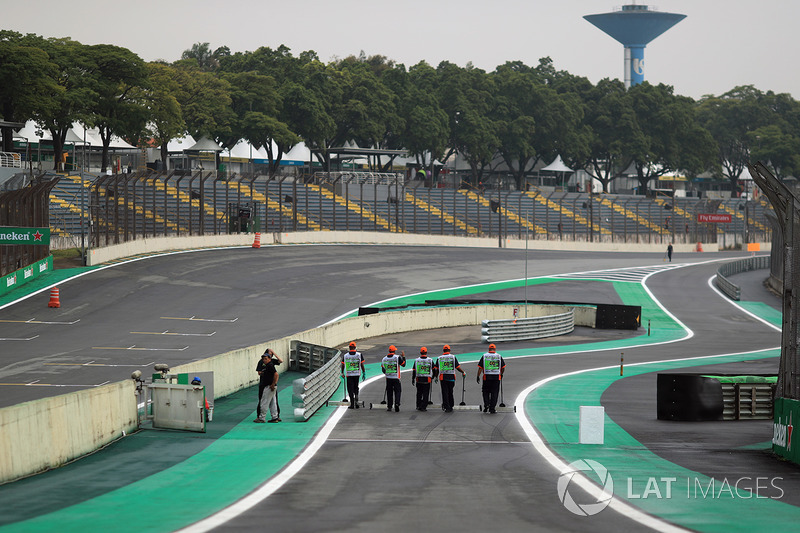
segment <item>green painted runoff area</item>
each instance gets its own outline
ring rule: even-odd
[[[253,412],[196,454],[146,477],[77,504],[0,528],[4,532],[85,531],[88,523],[93,530],[138,531],[173,531],[202,519],[230,505],[265,482],[301,453],[336,408],[324,407],[306,423],[294,423],[288,414],[291,404],[291,387],[279,392],[279,401],[285,408],[284,422],[279,424],[252,424]],[[617,378],[618,369],[588,372],[555,380],[536,390],[525,400],[526,413],[554,450],[568,460],[587,457],[587,446],[576,446],[578,405],[599,405],[601,393]],[[606,417],[606,447],[591,447],[593,457],[614,472],[623,471],[638,481],[649,475],[695,476],[691,472],[657,457]],[[651,334],[624,340],[581,344],[580,351],[606,349],[679,339],[687,334],[672,318],[653,302],[643,287],[637,283],[613,282],[624,304],[642,306],[642,325],[650,321]],[[682,507],[670,501],[635,500],[635,504],[650,512],[674,522],[709,531],[707,521],[683,513],[703,514],[711,502],[714,513],[725,512],[732,517],[733,510],[717,511],[718,502],[700,501],[688,502]],[[381,302],[382,307],[423,303],[425,299],[442,299],[523,286],[523,279],[425,293]],[[800,510],[774,501],[736,500],[738,515],[751,508],[763,517],[767,513],[795,521],[800,517]],[[685,361],[646,366],[630,365],[625,368],[629,375],[697,364],[709,364],[707,357],[696,362]],[[547,348],[503,352],[505,358],[545,353],[568,353],[576,351],[574,347]],[[717,362],[764,357],[775,357],[775,353],[760,353],[710,361]],[[527,284],[554,283],[564,280],[556,278],[529,279]],[[378,363],[367,365],[367,377],[380,374]],[[463,362],[477,361],[481,353],[458,355]],[[341,385],[332,399],[338,399],[344,394]],[[581,398],[573,398],[575,390],[582,390]],[[49,285],[54,279],[46,276]],[[87,269],[68,269],[81,272]]]

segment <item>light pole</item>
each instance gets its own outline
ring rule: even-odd
[[[530,215],[530,211],[526,211],[526,221],[525,244],[525,271],[524,278],[525,276],[524,288],[525,310],[525,318],[529,317],[527,314],[528,296],[527,292],[528,284],[528,249],[529,227],[530,223],[529,221]]]

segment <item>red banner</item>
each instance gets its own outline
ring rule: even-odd
[[[733,217],[729,214],[697,214],[697,221],[703,223],[731,223]]]

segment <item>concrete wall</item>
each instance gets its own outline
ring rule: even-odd
[[[320,231],[312,232],[261,233],[261,246],[276,244],[339,243],[450,246],[489,248],[498,248],[500,243],[497,238],[460,237],[443,235],[429,235],[404,233],[341,231]],[[139,239],[120,244],[88,250],[87,264],[91,266],[115,259],[143,254],[175,250],[232,246],[252,246],[254,234],[221,235],[181,237],[174,236]],[[652,243],[591,242],[559,240],[528,240],[529,250],[550,250],[651,252],[665,253],[666,244]],[[696,244],[675,243],[674,249],[675,254],[696,253]],[[501,242],[505,248],[526,249],[525,240],[506,239]],[[720,251],[718,243],[702,243],[702,250],[708,252]],[[770,247],[769,243],[761,243],[761,250],[768,251]]]
[[[0,482],[6,481],[54,467],[91,452],[122,436],[123,431],[133,431],[137,426],[137,400],[134,394],[134,384],[131,380],[21,404],[0,409]]]

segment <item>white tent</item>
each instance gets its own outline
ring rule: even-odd
[[[27,121],[24,127],[17,131],[15,135],[16,138],[21,138],[33,143],[38,142],[40,139],[50,141],[52,138],[49,131],[38,127],[33,121]],[[41,137],[37,136],[37,131],[41,132]]]
[[[168,142],[167,149],[169,153],[182,152],[187,149],[187,148],[196,144],[196,140],[190,135],[173,139]]]
[[[574,170],[566,166],[562,159],[560,155],[557,155],[553,162],[539,170],[544,171],[560,173],[570,173],[574,172]]]
[[[282,164],[295,165],[302,165],[310,160],[311,156],[311,152],[304,142],[300,142],[287,152],[282,159]]]
[[[205,136],[204,136],[193,145],[189,147],[184,149],[185,151],[198,152],[219,152],[223,151],[219,144]]]

